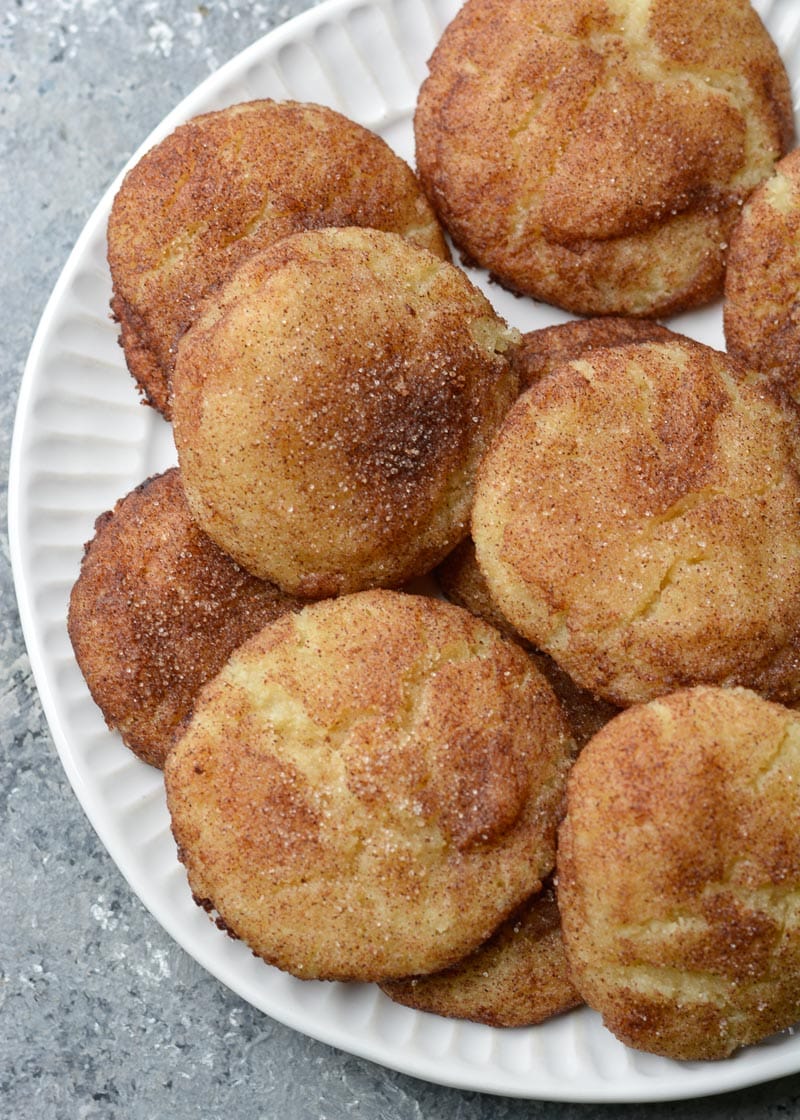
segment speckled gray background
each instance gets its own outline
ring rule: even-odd
[[[132,894],[95,836],[65,779],[40,711],[19,628],[4,531],[0,561],[0,655],[3,669],[0,705],[0,1115],[6,1120],[187,1120],[193,1118],[324,1120],[364,1117],[373,1120],[500,1120],[678,1116],[711,1120],[768,1120],[800,1115],[800,1076],[714,1099],[649,1106],[577,1106],[500,1099],[428,1085],[333,1050],[278,1025],[226,991],[169,939]],[[254,39],[310,5],[308,0],[205,0],[0,0],[0,312],[2,323],[0,434],[3,479],[7,469],[17,390],[36,323],[69,250],[101,194],[129,155],[172,106],[207,74]]]

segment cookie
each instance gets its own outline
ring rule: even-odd
[[[592,351],[535,382],[512,407],[479,470],[471,524],[477,558],[494,601],[519,634],[551,656],[579,685],[622,707],[697,683],[743,685],[786,703],[800,697],[800,492],[793,416],[725,355],[676,334],[672,340]]]
[[[800,216],[800,151],[796,150],[779,162],[773,175],[752,194],[743,208],[741,218],[732,236],[725,285],[723,311],[726,346],[732,355],[789,392],[796,403],[800,403],[800,248],[797,233]]]
[[[223,549],[254,574],[278,584],[286,593],[315,598],[378,586],[398,586],[429,571],[467,532],[476,465],[518,391],[506,354],[518,338],[461,270],[394,234],[353,228],[301,232],[246,261],[213,300],[181,341],[174,379],[174,434],[187,498],[197,522]]]
[[[705,303],[721,293],[727,244],[743,200],[771,171],[793,140],[793,114],[789,80],[775,45],[748,0],[710,0],[693,5],[664,0],[467,0],[444,32],[430,60],[429,73],[419,93],[415,117],[417,171],[436,210],[465,258],[483,267],[508,288],[580,314],[663,316]]]
[[[202,685],[218,671],[234,648],[286,610],[299,609],[300,604],[240,568],[199,529],[190,516],[177,469],[173,468],[142,483],[97,520],[93,538],[86,546],[80,570],[69,599],[68,629],[75,656],[92,695],[110,727],[118,731],[126,745],[147,763],[160,768]]]
[[[380,590],[328,599],[281,618],[240,648],[202,693],[186,731],[166,760],[165,780],[172,827],[194,896],[229,930],[267,961],[302,978],[378,981],[444,969],[477,948],[515,908],[539,888],[555,861],[555,831],[563,809],[564,782],[575,749],[553,691],[518,647],[462,609],[430,597]]]
[[[794,1024],[800,1017],[800,840],[796,824],[800,810],[800,715],[745,690],[698,687],[634,707],[616,717],[584,748],[569,778],[567,814],[559,835],[558,896],[565,946],[573,980],[587,1004],[602,1014],[605,1025],[626,1045],[676,1059],[697,1061],[723,1058]]]

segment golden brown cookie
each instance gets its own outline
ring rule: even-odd
[[[752,194],[743,208],[741,218],[732,236],[725,286],[724,321],[726,344],[730,353],[746,364],[786,388],[800,404],[800,241],[797,234],[800,223],[800,150],[796,150],[778,163],[773,175]]]
[[[748,0],[706,0],[701,4],[660,0],[467,0],[445,31],[429,63],[429,74],[420,91],[415,118],[417,168],[426,191],[459,249],[510,288],[582,314],[665,315],[706,302],[721,291],[727,242],[742,202],[792,144],[793,120],[789,81],[775,46]]]
[[[315,603],[272,624],[238,650],[201,695],[190,724],[168,758],[164,773],[173,830],[194,896],[265,960],[300,977],[377,981],[443,969],[473,951],[525,899],[538,889],[554,863],[555,829],[562,813],[564,785],[575,747],[552,691],[519,647],[461,609],[437,599],[381,589]]]
[[[278,591],[275,587],[248,574],[219,549],[191,520],[177,468],[148,479],[97,520],[93,539],[88,543],[69,603],[68,628],[76,659],[93,697],[110,727],[117,730],[128,747],[145,761],[160,768],[187,715],[201,686],[217,672],[234,648],[274,618],[301,605]]]
[[[437,568],[434,574],[438,585],[447,599],[463,607],[523,644],[539,669],[551,685],[568,719],[576,743],[579,748],[618,712],[618,707],[582,688],[549,656],[536,649],[526,642],[504,617],[492,598],[488,586],[476,560],[474,543],[470,537],[460,544]]]
[[[567,814],[559,835],[558,896],[565,945],[573,979],[585,1002],[602,1014],[605,1025],[627,1045],[677,1059],[718,1059],[792,1025],[800,1013],[800,716],[746,690],[699,687],[632,708],[616,717],[582,750],[569,779]]]
[[[410,168],[378,136],[331,109],[312,104],[261,100],[239,104],[193,118],[157,144],[127,174],[113,204],[108,226],[108,252],[113,284],[112,309],[121,326],[121,338],[129,368],[149,402],[169,417],[171,379],[178,341],[195,317],[200,300],[219,285],[244,258],[297,230],[327,226],[366,226],[394,231],[443,257],[450,256],[436,220]]]
[[[244,263],[182,340],[174,377],[174,431],[187,499],[203,530],[243,565],[291,593],[313,598],[376,586],[397,586],[430,570],[467,532],[476,465],[518,389],[505,354],[517,338],[463,272],[394,234],[362,229],[329,229],[295,234]]]
[[[465,1019],[496,1027],[517,1027],[533,1025],[579,1005],[582,1001],[570,979],[561,934],[559,913],[553,889],[549,885],[534,896],[506,921],[486,943],[463,961],[440,973],[386,982],[381,989],[394,1001],[413,1008],[447,1017]]]
[[[693,683],[742,684],[785,702],[800,697],[800,493],[793,417],[764,391],[749,383],[730,358],[698,343],[674,335],[673,340],[592,351],[535,382],[512,408],[479,471],[471,525],[477,557],[493,598],[514,629],[557,661],[578,684],[622,707]]]

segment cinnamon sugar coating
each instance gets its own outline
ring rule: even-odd
[[[521,392],[557,366],[594,350],[625,345],[636,342],[667,341],[674,336],[670,329],[650,320],[627,317],[608,316],[576,319],[526,332],[512,354],[512,361],[519,378]]]
[[[479,471],[471,526],[477,557],[493,599],[516,630],[555,660],[577,683],[621,707],[696,683],[742,684],[788,704],[800,697],[800,497],[794,417],[725,355],[675,335],[672,340],[595,351],[559,367],[533,384],[513,406]]]
[[[174,383],[174,431],[187,497],[196,519],[216,542],[256,575],[272,580],[288,592],[312,599],[373,586],[397,586],[430,570],[467,532],[476,465],[518,391],[506,354],[517,339],[463,272],[395,235],[372,230],[330,229],[297,233],[244,263],[181,342]]]
[[[606,1027],[629,1046],[681,1060],[717,1060],[790,1026],[800,1018],[800,715],[745,690],[698,687],[631,708],[614,719],[584,748],[568,780],[568,811],[558,837],[558,895],[564,942],[574,983],[589,1006],[601,1013]]]
[[[193,118],[157,144],[127,174],[114,201],[108,225],[108,253],[114,289],[112,309],[121,326],[121,339],[128,365],[148,401],[168,417],[171,412],[170,385],[178,340],[195,318],[201,299],[225,280],[245,257],[300,229],[328,226],[366,226],[393,231],[447,259],[449,253],[434,215],[411,169],[375,134],[327,107],[290,101],[261,100],[237,104]]]
[[[417,168],[425,189],[459,249],[510,288],[582,314],[665,315],[706,302],[721,291],[726,246],[742,202],[792,144],[793,120],[789,81],[775,46],[748,0],[706,0],[700,5],[678,0],[468,0],[445,31],[429,63],[429,74],[420,91],[415,118]]]
[[[561,933],[559,912],[552,886],[546,886],[508,918],[486,943],[463,961],[442,972],[383,983],[382,989],[392,1000],[415,1009],[453,1018],[465,1019],[496,1027],[518,1027],[536,1025],[583,1002],[570,979]]]
[[[461,609],[432,598],[378,589],[326,600],[277,620],[239,649],[202,693],[186,731],[166,760],[165,779],[173,830],[194,896],[261,958],[300,977],[376,981],[443,969],[477,948],[518,905],[537,890],[555,862],[555,829],[562,813],[564,785],[575,747],[552,691],[519,647]]]
[[[68,629],[75,656],[94,700],[110,726],[118,731],[126,745],[145,761],[159,768],[188,715],[201,686],[219,670],[233,649],[267,623],[300,604],[240,568],[199,529],[190,517],[177,468],[148,479],[97,520],[93,539],[87,544],[80,571],[69,600]]]
[[[796,403],[800,404],[800,229],[800,150],[795,150],[778,163],[773,175],[752,194],[743,208],[741,218],[733,234],[726,275],[723,310],[726,345],[731,354],[789,392]]]

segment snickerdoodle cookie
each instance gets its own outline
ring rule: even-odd
[[[299,232],[244,262],[181,341],[174,377],[174,432],[185,490],[195,518],[213,539],[249,570],[294,594],[314,598],[376,586],[397,586],[430,570],[467,532],[476,466],[517,392],[517,380],[505,355],[518,338],[461,270],[393,233],[352,228]]]
[[[717,1059],[792,1025],[800,1014],[800,715],[745,690],[699,687],[636,706],[617,716],[584,748],[569,778],[567,815],[559,834],[558,898],[571,976],[585,1001],[602,1015],[606,1026],[629,1046],[683,1060]]]
[[[280,618],[240,648],[201,695],[187,729],[168,757],[164,773],[173,829],[194,896],[262,958],[300,977],[380,981],[445,968],[476,949],[522,901],[537,891],[554,863],[555,835],[574,746],[554,693],[520,648],[462,609],[430,597],[378,589],[326,600]]]
[[[323,105],[259,100],[234,105],[190,119],[145,154],[127,174],[114,200],[108,226],[108,252],[113,284],[112,310],[119,323],[127,364],[149,402],[170,417],[170,385],[178,340],[194,319],[202,298],[226,279],[246,256],[300,229],[330,226],[364,226],[394,231],[441,256],[450,256],[437,222],[412,171],[379,136]]]
[[[576,682],[622,707],[694,683],[741,684],[787,703],[800,698],[800,488],[793,417],[767,391],[750,382],[731,358],[676,334],[671,340],[592,351],[537,380],[514,404],[479,470],[472,521],[477,558],[495,602],[516,631],[557,660]]]
[[[268,622],[301,604],[243,570],[211,541],[191,519],[176,468],[146,480],[97,520],[94,537],[87,545],[77,580],[70,594],[68,628],[76,659],[93,697],[110,727],[117,730],[128,747],[151,765],[161,766],[202,685],[219,670],[232,650]]]
[[[510,288],[582,314],[665,315],[706,302],[721,291],[727,243],[742,202],[792,144],[793,118],[789,81],[775,45],[748,0],[648,0],[467,0],[445,31],[429,63],[429,74],[420,91],[415,118],[417,165],[423,185],[459,249]]]

